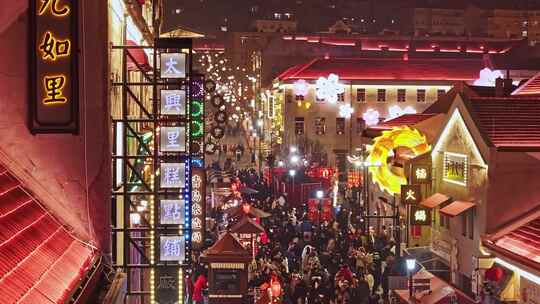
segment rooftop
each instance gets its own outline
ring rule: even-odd
[[[278,79],[282,81],[293,81],[299,79],[314,80],[320,77],[326,77],[331,73],[337,74],[342,80],[392,80],[415,81],[472,81],[478,79],[480,70],[485,67],[482,59],[456,58],[414,58],[404,59],[400,57],[386,58],[346,58],[314,59],[306,64],[292,67],[287,70],[278,76]]]
[[[527,213],[492,235],[484,237],[484,244],[489,248],[503,255],[517,260],[528,266],[540,271],[540,210],[538,206],[531,212]]]
[[[533,150],[540,149],[540,99],[529,99],[506,97],[498,98],[491,97],[487,98],[473,98],[469,99],[472,113],[475,120],[481,130],[484,134],[495,147],[502,149],[523,149],[528,150],[532,148]]]
[[[405,114],[390,120],[388,120],[371,127],[373,129],[389,130],[395,127],[404,126],[404,125],[411,126],[426,120],[433,117],[437,115],[436,113],[430,114],[423,114],[419,113],[417,114]]]
[[[512,91],[512,95],[517,96],[531,96],[533,95],[540,96],[540,73],[535,76],[520,86],[513,92]]]

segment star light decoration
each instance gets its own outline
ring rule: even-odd
[[[316,82],[316,92],[317,98],[321,100],[325,100],[330,103],[335,104],[338,99],[338,94],[344,93],[344,86],[339,83],[339,79],[338,75],[334,74],[329,74],[328,78],[320,77]]]
[[[378,111],[372,109],[368,109],[367,111],[363,113],[362,117],[365,122],[367,126],[373,126],[378,124],[379,123],[380,115]]]
[[[302,79],[298,79],[300,80],[295,81],[293,85],[293,91],[295,96],[305,96],[308,94],[309,86],[309,85],[306,80]]]
[[[405,114],[416,114],[417,112],[412,106],[408,106],[402,109],[399,105],[394,105],[390,107],[389,108],[388,112],[389,114],[389,118],[385,120],[390,120],[398,117]]]
[[[339,110],[339,116],[343,118],[347,118],[347,119],[351,117],[354,112],[354,108],[353,108],[348,104],[344,104],[346,105],[340,105]]]
[[[244,119],[250,117],[252,109],[248,106],[255,95],[255,85],[260,75],[251,73],[239,66],[232,66],[223,53],[209,53],[198,53],[197,65],[201,70],[205,72],[207,79],[211,79],[215,82],[216,86],[215,90],[213,94],[207,94],[207,99],[210,100],[212,96],[218,94],[223,97],[224,103],[229,120],[239,121]]]
[[[479,74],[479,79],[475,80],[474,85],[477,86],[481,86],[494,87],[496,83],[496,79],[499,78],[504,78],[504,76],[502,72],[498,70],[492,70],[486,67],[486,68],[482,69]]]

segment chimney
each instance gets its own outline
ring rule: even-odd
[[[504,84],[505,86],[504,79],[502,78],[497,78],[495,81],[495,97],[502,97],[505,95],[505,91]]]
[[[513,85],[513,80],[510,78],[505,78],[503,83],[504,91],[505,96],[510,96],[510,95],[513,91],[514,90]]]

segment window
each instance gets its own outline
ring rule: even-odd
[[[297,101],[303,101],[304,100],[304,96],[302,95],[295,95],[296,102]]]
[[[467,235],[467,231],[468,223],[467,225],[468,217],[468,212],[463,212],[461,216],[462,224],[462,235],[465,236]]]
[[[468,236],[471,240],[474,239],[474,224],[475,214],[475,210],[476,209],[472,208],[467,212],[469,216],[468,215],[469,220],[468,225]]]
[[[437,92],[437,98],[439,99],[446,94],[446,91],[443,89],[438,89]]]
[[[341,94],[337,94],[338,102],[343,102],[345,101],[344,94],[345,93],[339,93]]]
[[[424,89],[418,89],[417,92],[417,102],[425,102],[426,100],[426,90]]]
[[[344,134],[345,132],[345,118],[336,118],[336,133],[340,135]]]
[[[378,89],[377,92],[377,101],[380,102],[385,102],[386,100],[386,90],[384,89]]]
[[[398,89],[397,92],[397,101],[400,102],[405,102],[406,100],[406,89]]]
[[[315,120],[315,133],[318,135],[325,135],[326,131],[325,117],[316,117]]]
[[[364,88],[360,88],[358,89],[357,90],[357,99],[356,97],[357,102],[365,102],[366,100],[366,90]]]
[[[440,227],[443,228],[450,229],[450,217],[447,216],[441,213],[440,210],[441,209],[449,205],[450,203],[451,202],[447,202],[442,204],[441,203],[439,210],[438,215],[439,213],[439,219]]]
[[[295,134],[298,135],[302,135],[305,133],[304,128],[304,118],[302,117],[296,117],[295,120]]]
[[[320,99],[317,95],[316,93],[315,96],[316,102],[320,103],[324,103],[326,101],[324,99]]]
[[[363,118],[357,118],[356,121],[356,132],[358,135],[362,134],[362,133],[365,128],[365,122]]]

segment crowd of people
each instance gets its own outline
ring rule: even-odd
[[[395,243],[391,233],[383,226],[377,232],[371,227],[365,230],[360,208],[346,199],[338,205],[331,220],[321,221],[309,217],[306,204],[290,201],[285,193],[272,193],[268,184],[254,169],[234,171],[234,176],[242,186],[257,190],[256,194],[243,196],[242,200],[272,215],[260,221],[266,232],[258,241],[255,258],[250,266],[249,277],[249,287],[254,289],[277,278],[283,288],[281,303],[292,304],[358,304],[389,303],[389,276],[398,269],[399,263],[395,257]],[[224,221],[223,213],[215,209],[213,216],[217,221]],[[219,234],[217,226],[210,234],[216,239]],[[194,277],[192,282],[197,282],[198,278]]]

